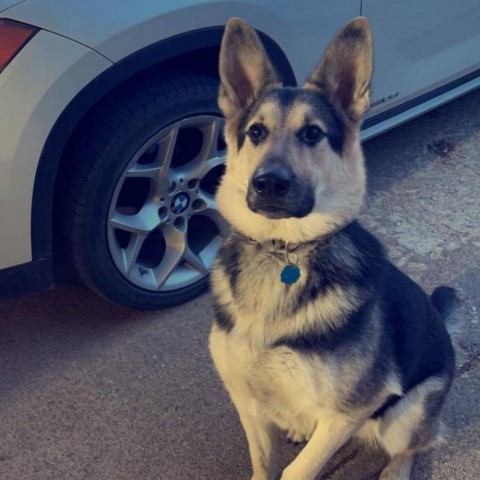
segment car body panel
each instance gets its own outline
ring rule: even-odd
[[[375,45],[375,66],[372,84],[372,107],[366,117],[374,116],[480,68],[477,52],[480,41],[480,11],[477,0],[466,0],[453,4],[439,4],[437,0],[407,0],[400,5],[393,0],[345,0],[341,2],[334,0],[324,0],[320,9],[313,7],[311,0],[298,0],[294,9],[288,0],[219,1],[205,0],[178,0],[174,2],[160,2],[153,0],[137,3],[112,0],[78,2],[74,0],[28,0],[8,10],[9,18],[34,25],[70,38],[93,49],[113,62],[117,62],[140,50],[163,40],[214,26],[222,26],[232,16],[240,16],[278,43],[290,62],[300,84],[313,69],[324,48],[340,26],[361,13],[367,17],[372,27]]]
[[[74,0],[28,0],[25,4],[21,4],[8,11],[9,17],[65,36],[90,47],[115,63],[137,51],[159,41],[191,31],[214,26],[223,26],[230,17],[239,16],[276,41],[281,47],[291,62],[298,79],[302,81],[313,68],[321,53],[336,30],[349,20],[360,14],[360,0],[323,0],[321,8],[313,8],[311,0],[298,0],[293,8],[289,0],[270,1],[266,0],[257,0],[246,2],[237,1],[179,0],[172,2],[162,2],[155,0],[140,2],[129,2],[85,0],[81,2]]]
[[[476,0],[463,0],[459,2],[440,2],[436,0],[406,0],[400,3],[394,0],[363,0],[361,13],[368,18],[374,39],[374,74],[372,84],[372,107],[370,115],[385,111],[468,74],[480,68],[480,2]]]
[[[442,93],[435,91],[431,95],[425,94],[421,100],[416,98],[412,99],[408,104],[399,105],[396,109],[388,110],[367,119],[362,130],[361,135],[362,141],[365,141],[403,124],[409,121],[474,90],[480,88],[480,72],[476,71],[471,74],[450,83],[438,88]],[[394,112],[398,109],[398,113]]]
[[[80,89],[112,64],[103,57],[78,43],[48,32],[39,31],[0,76],[0,119],[6,119],[9,129],[0,127],[0,219],[1,231],[0,254],[0,269],[28,262],[32,259],[31,236],[31,220],[32,196],[37,166],[44,145],[52,127],[63,110]],[[42,63],[33,60],[42,58]],[[47,211],[46,215],[51,215],[51,211]]]
[[[7,10],[15,5],[23,2],[27,0],[0,0],[0,13]]]

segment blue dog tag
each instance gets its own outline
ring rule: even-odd
[[[298,266],[294,265],[286,265],[283,269],[281,273],[281,280],[284,284],[288,285],[292,285],[294,283],[300,278],[301,274],[300,269]]]

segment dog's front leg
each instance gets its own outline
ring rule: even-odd
[[[246,402],[239,402],[233,401],[236,407],[244,430],[247,438],[253,471],[253,475],[252,480],[273,480],[277,478],[278,473],[277,450],[276,445],[278,438],[278,434],[274,425],[257,412],[254,401],[250,399]]]
[[[333,414],[319,420],[312,436],[306,445],[293,462],[288,465],[281,476],[281,480],[314,480],[326,463],[341,446],[351,437],[358,427],[359,424],[351,419],[337,414]]]

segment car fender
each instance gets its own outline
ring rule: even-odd
[[[52,255],[53,245],[53,211],[54,191],[58,167],[65,147],[74,129],[84,115],[104,96],[114,88],[133,76],[168,59],[190,51],[220,45],[224,26],[202,29],[182,34],[150,45],[112,65],[87,85],[70,101],[56,121],[46,141],[39,161],[35,179],[32,204],[32,255],[34,259]],[[258,32],[269,54],[273,59],[286,84],[295,85],[295,78],[292,68],[281,48],[268,35]]]

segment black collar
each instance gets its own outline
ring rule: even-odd
[[[323,236],[318,237],[310,241],[299,243],[292,243],[277,239],[269,240],[265,242],[260,242],[244,235],[239,232],[235,233],[250,243],[255,244],[260,248],[279,255],[284,256],[298,251],[312,249],[319,245],[327,243],[329,239],[352,223],[352,221],[341,227],[334,230]]]
[[[275,251],[284,254],[287,252],[292,253],[298,250],[309,247],[313,246],[318,243],[320,239],[316,239],[308,242],[300,243],[292,243],[277,239],[273,239],[265,242],[260,242],[254,239],[246,237],[249,242],[257,245],[261,248],[270,251]]]

